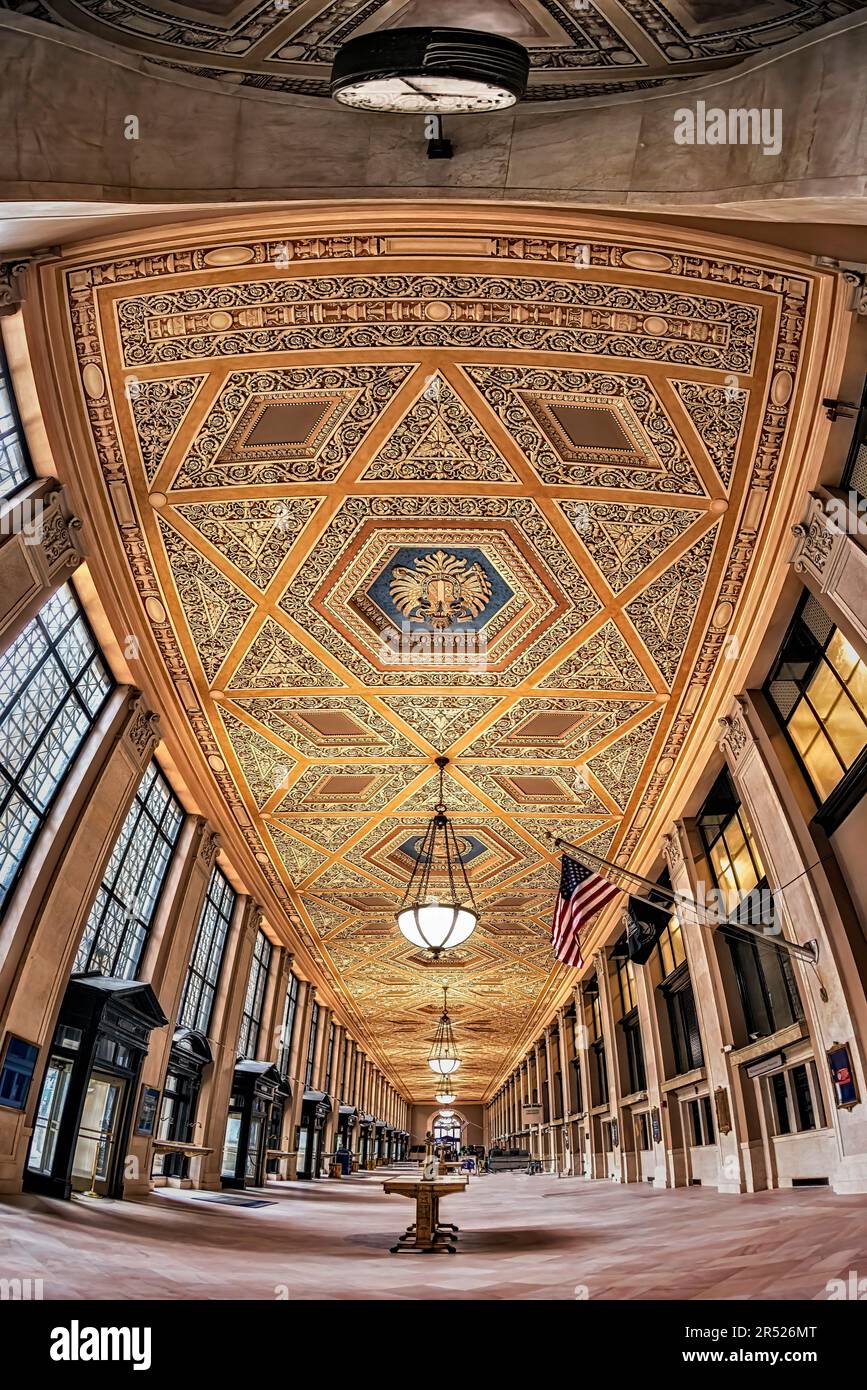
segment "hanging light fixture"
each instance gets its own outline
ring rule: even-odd
[[[466,941],[478,925],[478,912],[453,826],[448,818],[444,798],[443,780],[448,758],[441,756],[435,760],[439,771],[439,799],[415,860],[409,882],[397,916],[397,924],[402,934],[413,944],[431,952],[434,957]],[[435,861],[441,863],[447,882],[444,902],[430,880]]]
[[[436,1092],[435,1099],[438,1104],[447,1106],[452,1104],[456,1099],[456,1093],[444,1085]]]
[[[438,1024],[433,1045],[428,1060],[428,1067],[445,1078],[458,1070],[461,1064],[461,1060],[458,1054],[454,1033],[447,1006],[447,984],[443,989],[444,996],[443,1011]]]

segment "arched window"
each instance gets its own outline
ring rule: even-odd
[[[438,1116],[434,1122],[433,1132],[435,1143],[450,1143],[457,1147],[461,1147],[461,1123],[456,1115],[449,1118],[443,1118]]]

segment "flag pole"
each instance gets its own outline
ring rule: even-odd
[[[616,882],[625,878],[663,897],[672,907],[693,910],[698,925],[731,934],[742,933],[755,938],[767,947],[785,950],[797,958],[816,965],[819,955],[818,943],[815,939],[803,944],[790,941],[784,937],[778,940],[769,940],[768,935],[749,924],[709,918],[707,909],[701,906],[697,901],[612,862],[586,848],[554,835],[550,832],[545,832],[556,848],[568,849],[588,868],[601,872]],[[627,889],[630,895],[651,906],[661,906]]]

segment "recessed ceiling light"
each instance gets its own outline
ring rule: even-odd
[[[499,35],[454,28],[407,27],[356,36],[337,52],[331,75],[331,94],[338,102],[358,109],[396,113],[441,115],[496,111],[512,106],[524,95],[529,72],[529,54],[519,43]]]

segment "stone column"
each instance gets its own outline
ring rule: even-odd
[[[817,968],[802,961],[793,962],[813,1044],[828,1122],[835,1132],[835,1163],[830,1178],[833,1189],[841,1193],[867,1191],[867,1120],[864,1102],[850,1109],[837,1109],[825,1055],[834,1044],[848,1043],[853,1069],[864,1087],[867,1031],[867,949],[863,930],[824,832],[806,820],[798,767],[762,696],[750,692],[735,701],[724,723],[723,747],[731,773],[761,851],[768,879],[781,910],[783,934],[790,940],[818,942],[819,956]]]
[[[334,1041],[332,1057],[331,1082],[327,1089],[331,1100],[331,1110],[325,1123],[323,1139],[323,1153],[327,1155],[333,1155],[336,1147],[336,1137],[339,1123],[340,1089],[340,1074],[339,1069],[343,1030],[341,1026],[335,1022]],[[332,1161],[328,1157],[327,1162]]]
[[[315,988],[311,983],[299,979],[299,989],[289,1061],[290,1081],[292,1091],[290,1104],[286,1108],[286,1149],[295,1156],[288,1161],[287,1169],[289,1180],[297,1178],[297,1156],[296,1131],[300,1122],[305,1084],[306,1063],[312,1008],[315,1001]]]
[[[8,1031],[33,1042],[41,1049],[25,1112],[0,1107],[0,1194],[21,1191],[24,1162],[56,1022],[84,927],[120,830],[159,737],[159,725],[138,691],[121,687],[112,692],[96,724],[85,739],[27,859],[15,889],[10,893],[0,925],[0,1038]]]
[[[616,1181],[626,1181],[626,1174],[623,1159],[624,1150],[622,1131],[623,1118],[620,1100],[621,1096],[620,1073],[618,1062],[617,1041],[611,997],[607,954],[602,950],[595,953],[594,960],[598,985],[608,1087],[610,1117],[617,1122],[618,1143],[613,1147],[613,1164]]]
[[[827,494],[810,496],[805,521],[793,528],[796,539],[792,562],[796,573],[863,658],[867,660],[867,554],[858,536],[863,536],[864,520],[848,507],[845,499]]]
[[[318,1018],[318,1027],[315,1043],[312,1076],[312,1087],[317,1090],[324,1091],[325,1072],[327,1057],[327,1044],[332,1012],[328,1007],[320,1006]]]
[[[219,838],[201,817],[188,817],[177,846],[142,958],[139,978],[150,982],[169,1021],[168,1027],[153,1032],[142,1072],[141,1083],[163,1089],[185,981],[207,887],[219,848]],[[153,1139],[131,1133],[126,1162],[124,1189],[126,1196],[147,1191],[152,1187]],[[197,1121],[193,1136],[196,1143],[201,1126]]]
[[[17,495],[3,505],[3,525],[0,529],[0,650],[5,651],[48,600],[71,576],[85,558],[81,545],[81,521],[72,515],[63,492],[54,478],[41,478],[26,484]]]
[[[548,1097],[549,1127],[548,1134],[548,1153],[547,1157],[555,1168],[557,1160],[557,1130],[558,1126],[556,1112],[558,1108],[559,1092],[555,1083],[554,1066],[556,1051],[553,1035],[554,1025],[549,1025],[545,1028],[543,1039],[546,1063],[546,1086]]]
[[[719,1190],[732,1193],[761,1190],[766,1186],[764,1151],[756,1125],[752,1100],[742,1087],[740,1070],[729,1063],[733,1032],[721,970],[711,931],[699,924],[695,913],[683,909],[679,917],[701,1035],[705,1074],[712,1094],[723,1091],[731,1114],[731,1129],[725,1134],[717,1133]],[[705,901],[701,884],[707,889],[713,880],[705,863],[700,839],[693,822],[677,822],[671,835],[665,837],[665,852],[674,891],[689,899]],[[689,1179],[679,1107],[675,1104],[661,1110],[662,1133],[666,1149],[667,1186],[683,1186]]]
[[[649,962],[646,966],[635,965],[634,970],[636,998],[644,1062],[646,1088],[651,1114],[654,1110],[663,1115],[664,1099],[661,1086],[665,1078],[658,1017]],[[662,1187],[669,1186],[663,1130],[658,1143],[653,1141],[651,1124],[651,1141],[653,1145],[653,1186]],[[637,1142],[634,1142],[636,1168],[635,1180],[641,1181],[643,1177],[640,1166],[641,1162]],[[637,1137],[630,1135],[630,1141]]]
[[[564,1170],[574,1175],[574,1155],[572,1149],[571,1127],[568,1120],[571,1109],[571,1100],[569,1088],[569,1063],[567,1052],[565,1017],[566,1009],[562,1006],[557,1012],[557,1037],[556,1042],[561,1078],[561,1117],[563,1164]]]
[[[209,1037],[215,1061],[205,1074],[199,1104],[199,1118],[202,1124],[202,1144],[212,1150],[204,1159],[191,1161],[191,1177],[195,1186],[218,1191],[221,1184],[222,1156],[242,1015],[255,941],[261,922],[261,908],[251,898],[240,896],[236,904],[214,1005]]]
[[[584,1019],[584,1003],[581,985],[574,988],[574,999],[576,1015],[575,1043],[581,1093],[581,1111],[583,1118],[583,1150],[580,1156],[578,1171],[588,1178],[598,1175],[595,1170],[594,1124],[591,1114],[592,1102],[592,1090],[589,1057],[589,1039],[588,1032]]]

